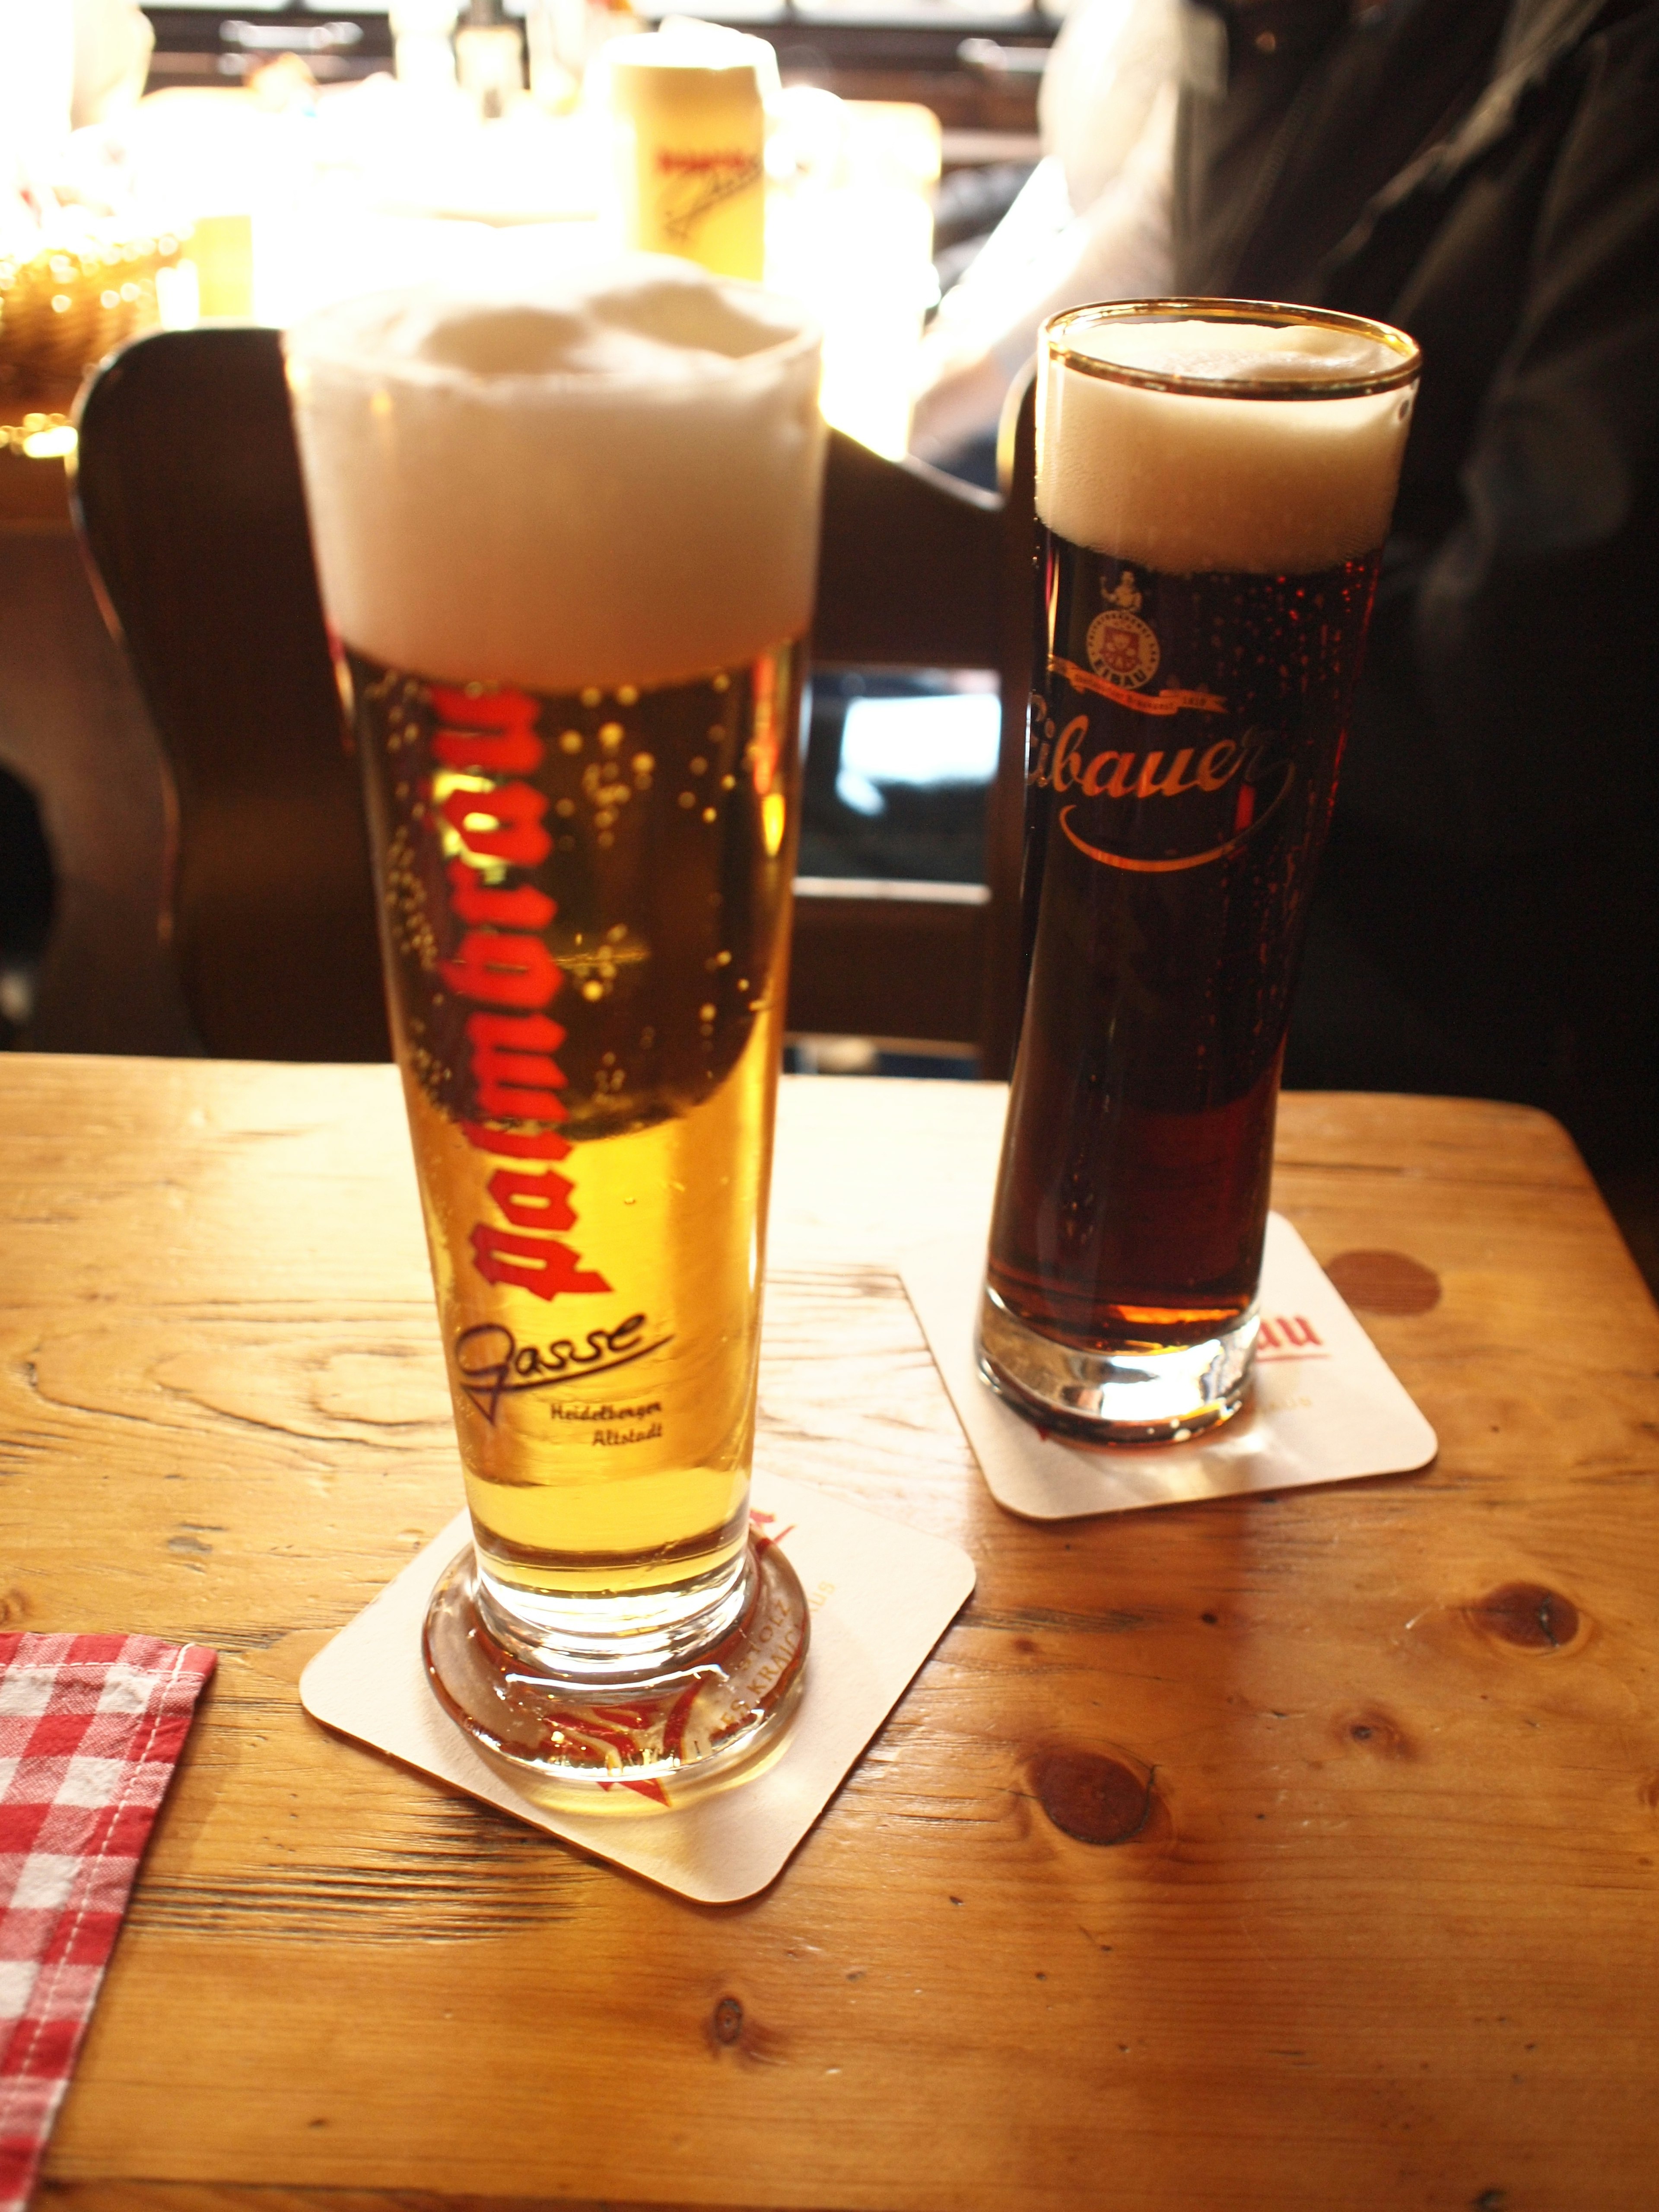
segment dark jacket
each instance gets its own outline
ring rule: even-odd
[[[1609,1165],[1659,1150],[1659,0],[1395,0],[1356,16],[1328,0],[1265,0],[1210,12],[1192,5],[1176,173],[1178,289],[1321,303],[1400,324],[1424,347],[1423,384],[1293,1026],[1286,1080],[1304,1085],[1485,1094],[1540,1103],[1564,1115],[1595,1161]]]

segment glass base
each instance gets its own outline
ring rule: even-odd
[[[1034,1423],[1079,1441],[1104,1444],[1182,1442],[1227,1419],[1241,1408],[1249,1382],[1260,1322],[1254,1307],[1228,1329],[1192,1346],[1098,1352],[1079,1350],[1043,1336],[1017,1319],[988,1285],[982,1297],[976,1348],[980,1374],[996,1393]]]
[[[629,1676],[611,1665],[586,1674],[564,1666],[555,1671],[532,1644],[504,1641],[470,1544],[454,1560],[433,1594],[422,1636],[426,1667],[435,1693],[453,1718],[485,1749],[556,1790],[568,1804],[573,1792],[593,1810],[619,1787],[660,1802],[706,1779],[727,1779],[778,1746],[799,1695],[809,1638],[808,1606],[795,1571],[775,1546],[751,1542],[744,1566],[746,1593],[734,1623],[714,1643],[675,1663]]]

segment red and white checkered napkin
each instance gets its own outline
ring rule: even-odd
[[[137,1636],[0,1634],[0,2212],[21,2212],[65,2087],[121,1922],[142,1852],[188,1730],[198,1695],[216,1662],[212,1650]]]

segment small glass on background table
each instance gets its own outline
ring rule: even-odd
[[[814,583],[823,453],[817,333],[793,308],[753,288],[642,256],[558,284],[526,277],[380,295],[318,313],[289,334],[288,366],[324,601],[365,785],[392,1034],[407,1105],[474,1538],[437,1587],[425,1627],[427,1669],[440,1701],[474,1740],[555,1790],[642,1792],[738,1771],[778,1741],[799,1692],[809,1633],[803,1592],[781,1552],[751,1535],[749,1509],[766,1212],[797,830],[799,704]]]
[[[1178,299],[1074,308],[1043,330],[1037,392],[1037,636],[1030,729],[1024,908],[1030,972],[997,1189],[978,1336],[981,1376],[1016,1407],[1056,1431],[1098,1443],[1181,1440],[1227,1418],[1243,1403],[1251,1370],[1280,1066],[1312,882],[1325,839],[1420,365],[1413,342],[1385,325],[1275,303]]]

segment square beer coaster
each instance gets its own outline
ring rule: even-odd
[[[913,1249],[902,1261],[904,1285],[990,1490],[1000,1504],[1028,1518],[1060,1519],[1415,1470],[1427,1465],[1438,1449],[1434,1432],[1289,1222],[1275,1212],[1268,1219],[1260,1303],[1262,1322],[1251,1401],[1235,1419],[1185,1444],[1082,1445],[1042,1430],[998,1398],[977,1372],[974,1336],[985,1266],[983,1239],[955,1237]]]
[[[442,1710],[428,1683],[422,1652],[422,1629],[431,1591],[470,1534],[462,1512],[307,1668],[299,1687],[312,1717],[593,1853],[702,1903],[733,1903],[762,1890],[779,1872],[920,1668],[974,1586],[974,1564],[958,1547],[779,1476],[756,1475],[752,1510],[798,1573],[812,1612],[804,1692],[781,1750],[750,1776],[662,1807],[619,1788],[592,1814],[545,1808],[478,1750]]]

